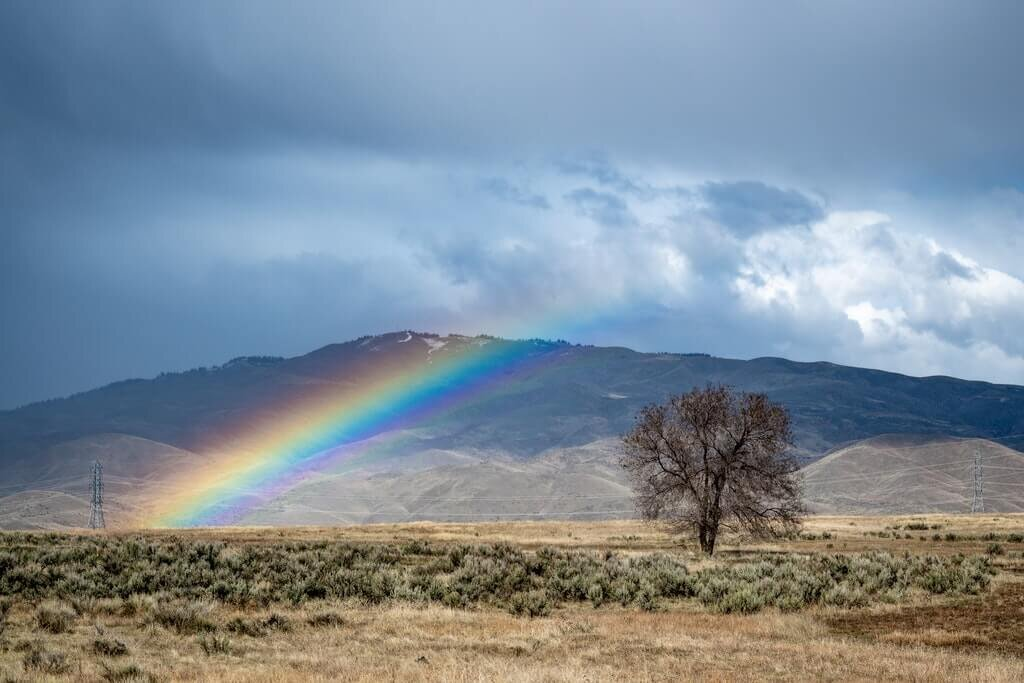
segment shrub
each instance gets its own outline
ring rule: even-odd
[[[954,561],[943,565],[934,561],[930,562],[927,571],[923,575],[918,583],[923,589],[936,594],[977,594],[988,586],[992,569],[988,558],[978,558],[966,559],[961,557],[958,562]]]
[[[39,628],[54,634],[60,634],[70,631],[77,616],[74,610],[64,604],[49,602],[39,606],[36,611],[36,620]]]
[[[765,596],[760,593],[754,585],[743,585],[727,592],[714,606],[719,611],[723,613],[751,613],[759,611],[765,604]]]
[[[220,654],[230,654],[231,650],[231,645],[229,640],[225,637],[220,637],[215,635],[200,637],[197,642],[204,653],[209,656]]]
[[[127,654],[128,650],[126,644],[118,640],[114,639],[97,638],[93,642],[93,652],[99,655],[111,657],[119,657]]]
[[[531,617],[546,616],[550,614],[551,610],[551,602],[545,592],[537,590],[532,591],[516,593],[512,595],[509,601],[509,610],[512,614]]]
[[[7,625],[7,616],[11,606],[12,602],[11,600],[5,597],[0,597],[0,642],[2,642],[4,633]]]
[[[132,594],[128,598],[121,601],[119,613],[120,616],[127,617],[153,612],[156,608],[158,603],[154,596],[137,594]]]
[[[69,602],[78,615],[106,615],[111,616],[120,615],[124,615],[126,609],[124,600],[120,598],[71,597]]]
[[[992,543],[987,546],[986,553],[994,556],[1006,554],[1002,545],[998,543]]]
[[[346,624],[345,620],[340,614],[333,612],[322,612],[310,616],[307,620],[307,624],[314,627],[338,627]]]
[[[286,617],[275,612],[265,618],[262,623],[263,627],[269,630],[290,631],[292,627],[290,620]]]
[[[912,590],[957,594],[972,594],[988,588],[991,558],[897,556],[880,552],[851,555],[765,555],[691,572],[677,555],[659,554],[625,557],[613,551],[595,552],[542,548],[534,552],[510,545],[359,544],[276,540],[265,544],[196,542],[172,536],[151,539],[90,537],[67,543],[65,537],[0,535],[0,593],[25,600],[47,600],[40,609],[60,611],[71,626],[77,615],[61,603],[52,602],[74,588],[77,608],[83,612],[140,616],[180,634],[205,634],[217,631],[208,614],[214,603],[266,607],[323,598],[377,603],[395,601],[441,604],[455,609],[487,604],[524,615],[546,614],[559,603],[589,602],[596,607],[611,603],[654,610],[667,601],[695,598],[711,610],[739,612],[768,608],[791,610],[819,604],[857,605],[898,599]],[[273,612],[266,619],[240,616],[225,625],[229,632],[255,638],[269,630],[287,628],[287,618]],[[345,622],[340,616],[312,615],[310,625],[335,626]]]
[[[263,637],[267,635],[267,631],[262,625],[255,621],[251,620],[246,620],[236,617],[227,623],[225,627],[230,632],[251,637]]]
[[[105,664],[101,664],[103,671],[101,675],[103,680],[113,683],[117,683],[129,681],[154,681],[155,677],[145,672],[135,663],[119,667],[110,667]]]
[[[468,601],[458,591],[450,590],[445,592],[441,600],[443,605],[450,608],[460,608],[468,606]]]
[[[32,646],[22,659],[23,665],[26,671],[35,671],[45,674],[58,676],[69,673],[72,667],[66,655],[58,651],[47,651],[37,644]]]
[[[828,605],[849,608],[865,606],[868,602],[868,597],[864,590],[859,587],[851,586],[847,584],[838,584],[826,593],[823,597],[823,602]]]
[[[1024,534],[1018,533],[1012,533],[1007,536],[1007,542],[1020,543],[1024,543]]]
[[[595,608],[600,607],[603,603],[605,599],[604,589],[601,583],[593,583],[588,587],[587,594],[587,598]]]
[[[277,613],[273,613],[264,619],[256,620],[249,620],[238,617],[233,619],[226,624],[226,629],[231,632],[251,637],[265,637],[271,630],[287,631],[291,630],[291,622],[285,617]]]
[[[745,612],[773,606],[786,611],[818,603],[850,608],[861,607],[875,600],[891,601],[902,598],[911,587],[937,593],[974,594],[987,587],[992,567],[986,558],[944,558],[903,556],[899,557],[886,553],[867,553],[853,556],[838,555],[806,558],[765,558],[760,562],[701,570],[692,579],[699,600],[712,610],[726,612]]]
[[[804,598],[798,593],[787,592],[779,596],[775,603],[776,607],[785,612],[796,611],[805,607],[806,605]]]
[[[645,611],[657,611],[660,607],[657,597],[658,593],[652,585],[648,583],[643,583],[637,592],[634,601],[639,608]]]
[[[179,634],[192,634],[196,633],[214,631],[217,627],[207,619],[207,615],[210,610],[209,606],[195,602],[186,603],[159,603],[153,613],[154,621],[164,627],[173,630]]]

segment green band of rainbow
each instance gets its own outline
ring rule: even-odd
[[[231,453],[217,457],[201,472],[191,473],[176,489],[182,492],[161,500],[149,524],[162,527],[227,525],[239,521],[255,507],[265,503],[340,458],[362,452],[353,445],[379,434],[408,427],[440,412],[459,405],[495,385],[512,380],[540,365],[552,362],[560,356],[557,345],[475,339],[456,350],[439,353],[426,362],[385,369],[360,378],[354,387],[340,382],[326,382],[324,388],[291,398],[274,411],[275,417],[241,429],[243,436],[235,436]]]

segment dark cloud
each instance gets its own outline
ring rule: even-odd
[[[164,144],[233,149],[252,146],[345,145],[408,154],[483,155],[493,159],[533,153],[548,155],[593,148],[612,157],[685,164],[710,173],[762,177],[776,171],[808,181],[831,177],[862,183],[976,182],[983,178],[1024,180],[1024,133],[1019,125],[1024,93],[1016,87],[1022,59],[1018,43],[1024,8],[1020,3],[836,3],[809,8],[798,2],[760,6],[727,2],[700,6],[656,5],[635,13],[615,3],[508,5],[449,2],[444,11],[415,2],[391,5],[308,2],[292,7],[258,0],[176,4],[101,0],[89,3],[4,3],[0,10],[0,79],[5,123],[47,138],[62,133],[124,147]]]
[[[621,227],[634,223],[635,219],[630,212],[626,203],[621,197],[609,192],[600,191],[589,188],[578,188],[566,194],[565,199],[576,207],[578,212],[600,224],[611,227]]]
[[[523,311],[522,318],[529,318],[539,302],[556,295],[560,287],[564,286],[556,264],[550,257],[524,245],[505,249],[495,249],[478,240],[466,239],[430,245],[426,250],[426,256],[456,285],[465,286],[475,293],[470,303],[499,311]]]
[[[550,204],[545,196],[527,191],[511,183],[503,178],[488,178],[481,183],[481,188],[502,200],[537,209],[551,209]]]
[[[970,287],[949,294],[972,299],[956,316],[934,305],[912,327],[968,348],[982,342],[1014,353],[1023,328],[1010,313],[1020,281],[983,269],[994,264],[1018,276],[1024,172],[1024,90],[1016,86],[1024,62],[1018,36],[1024,13],[1021,3],[889,3],[648,5],[641,13],[611,2],[526,4],[305,2],[294,5],[258,0],[173,4],[143,0],[0,4],[0,408],[124,377],[207,364],[245,353],[297,353],[330,341],[395,327],[526,334],[535,318],[568,321],[553,337],[584,329],[583,341],[742,355],[772,353],[858,362],[887,356],[844,344],[853,322],[839,309],[813,300],[797,312],[776,301],[774,286],[834,252],[798,252],[787,242],[763,258],[784,267],[761,274],[734,235],[807,240],[782,227],[827,219],[838,208],[883,210],[898,197],[900,222],[860,227],[873,260],[925,267],[930,280],[894,281],[891,294],[863,293],[864,300],[908,311],[934,287]],[[994,352],[972,369],[987,377],[1018,376],[1017,358]],[[922,345],[917,354],[954,375],[962,357]],[[905,247],[907,231],[956,246],[958,252]],[[754,311],[736,290],[745,277],[771,303]],[[854,285],[871,279],[870,263],[835,276]],[[943,199],[918,222],[917,207],[938,195]],[[945,221],[951,203],[972,207],[954,220]],[[597,322],[571,327],[569,322],[590,311]]]
[[[570,175],[581,175],[618,192],[645,197],[655,193],[655,189],[649,185],[638,182],[625,174],[606,159],[593,156],[589,158],[569,159],[557,162],[556,167],[563,173]]]
[[[701,191],[708,204],[707,212],[710,217],[740,235],[748,235],[769,227],[794,225],[805,225],[821,220],[825,214],[822,206],[802,193],[792,190],[785,190],[755,181],[706,183]]]
[[[170,264],[134,263],[115,269],[97,269],[79,261],[22,269],[12,274],[19,283],[18,289],[0,288],[0,307],[4,312],[5,333],[0,338],[4,382],[0,384],[0,405],[10,406],[92,388],[113,380],[220,363],[235,356],[250,354],[301,354],[330,342],[412,326],[445,325],[444,313],[412,283],[389,277],[387,267],[375,262],[347,262],[326,255],[304,254],[250,263],[219,263],[194,280],[174,272]]]

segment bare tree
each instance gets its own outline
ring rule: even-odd
[[[788,411],[762,394],[734,393],[729,387],[712,385],[670,398],[665,405],[650,405],[641,410],[631,431],[623,437],[625,451],[620,463],[634,478],[637,508],[645,519],[669,521],[677,531],[695,534],[703,551],[712,555],[720,529],[748,532],[759,537],[769,537],[796,530],[804,513],[796,460],[788,453],[793,441]]]

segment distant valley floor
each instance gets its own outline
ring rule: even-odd
[[[308,478],[237,520],[242,525],[286,526],[402,522],[422,520],[457,522],[543,519],[573,521],[629,518],[635,516],[630,483],[618,463],[618,440],[604,439],[581,447],[552,449],[530,459],[478,451],[426,450],[416,455],[370,462],[348,469],[328,470]],[[999,513],[1024,512],[1024,454],[984,439],[883,435],[841,447],[803,469],[805,499],[811,512],[841,514],[957,513],[970,511],[973,502],[975,459],[982,462],[984,510]],[[59,471],[0,492],[0,529],[40,528],[66,529],[84,526],[89,518],[89,462],[99,456],[105,461],[105,516],[112,527],[133,527],[145,524],[147,505],[165,495],[169,474],[203,465],[203,456],[151,441],[123,435],[98,435],[67,445],[67,470],[78,475],[61,478]]]

